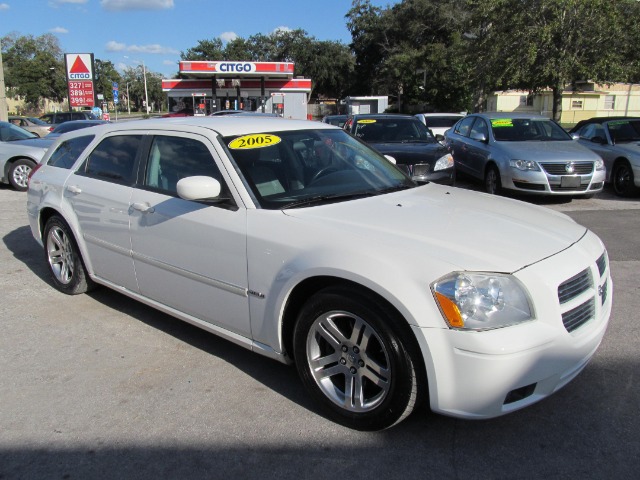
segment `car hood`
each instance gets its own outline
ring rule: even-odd
[[[410,164],[431,162],[437,160],[447,153],[446,148],[441,143],[413,142],[387,142],[373,143],[368,144],[376,150],[385,155],[389,155],[395,158],[397,164]]]
[[[513,272],[557,253],[569,247],[585,235],[586,228],[577,224],[566,215],[541,207],[519,201],[451,187],[431,184],[390,194],[322,206],[287,210],[284,214],[305,221],[303,227],[307,232],[315,230],[314,235],[325,235],[335,239],[338,231],[343,241],[345,254],[356,245],[359,251],[368,247],[371,255],[392,255],[398,251],[418,262],[427,255],[461,270]],[[322,225],[322,234],[313,226]]]
[[[8,142],[0,142],[0,152],[5,155],[12,155],[16,153],[21,153],[34,152],[41,157],[44,153],[54,141],[53,139],[37,138],[33,138],[31,139],[20,140]]]
[[[532,160],[540,162],[551,161],[597,161],[600,157],[589,149],[581,145],[576,141],[540,141],[506,142],[495,142],[496,144],[509,158],[527,160]]]

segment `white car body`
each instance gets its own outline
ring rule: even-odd
[[[185,118],[125,123],[90,129],[96,137],[69,170],[46,164],[61,142],[88,134],[79,130],[57,140],[30,181],[27,208],[32,233],[40,244],[47,246],[43,233],[45,218],[55,212],[67,222],[92,280],[276,360],[291,363],[291,312],[301,288],[320,282],[347,282],[388,302],[407,325],[421,351],[415,361],[428,377],[428,397],[432,411],[465,418],[491,418],[521,408],[552,394],[578,374],[594,354],[607,328],[612,302],[612,286],[606,250],[597,236],[565,215],[517,201],[434,184],[342,202],[281,209],[261,208],[219,137],[261,132],[337,128],[315,122],[254,118]],[[99,142],[110,134],[135,132],[191,137],[207,144],[237,204],[237,210],[221,209],[131,185],[117,185],[76,173]],[[516,279],[530,297],[533,319],[506,327],[469,331],[449,327],[429,286],[451,272],[496,272]],[[565,303],[559,303],[559,286],[580,274],[593,280]],[[563,325],[563,315],[586,306],[588,313],[571,332]]]
[[[11,183],[15,187],[26,190],[26,179],[33,166],[35,166],[44,156],[49,147],[53,142],[49,140],[38,138],[21,140],[9,142],[0,142],[0,181],[7,184]],[[12,168],[19,160],[23,166],[17,169]],[[13,182],[10,180],[13,175]]]
[[[414,115],[432,131],[433,135],[440,135],[444,136],[445,132],[454,125],[457,121],[466,115],[462,113],[420,113]]]

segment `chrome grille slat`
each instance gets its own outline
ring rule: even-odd
[[[594,299],[592,298],[586,302],[579,306],[567,312],[562,315],[563,323],[567,331],[571,332],[578,328],[595,317],[595,312]]]
[[[601,303],[603,306],[607,298],[608,292],[608,283],[609,282],[605,281],[601,288]]]
[[[564,162],[560,163],[542,163],[540,164],[547,173],[551,175],[566,175],[570,174],[566,170],[566,166],[568,162]],[[583,175],[589,174],[593,172],[593,162],[573,162],[574,170],[572,174]]]
[[[558,297],[561,304],[565,303],[576,297],[593,286],[593,285],[589,269],[585,269],[585,270],[564,282],[558,287]]]
[[[604,252],[598,259],[596,263],[597,263],[598,268],[600,276],[602,277],[606,270],[606,255]]]

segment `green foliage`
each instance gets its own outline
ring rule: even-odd
[[[19,96],[24,98],[29,109],[38,109],[44,98],[59,101],[65,100],[67,87],[63,56],[60,46],[56,37],[50,34],[35,37],[31,35],[23,36],[13,33],[2,38],[2,46],[3,64],[5,72],[5,82],[9,95],[14,97]]]
[[[95,59],[95,75],[94,88],[97,94],[104,94],[104,99],[109,102],[113,101],[113,82],[120,84],[122,80],[121,76],[110,61],[102,61],[98,59]]]

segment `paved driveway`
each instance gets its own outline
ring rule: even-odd
[[[31,237],[25,217],[25,194],[0,186],[0,326],[0,479],[87,479],[91,478],[144,479],[414,479],[637,479],[640,466],[640,389],[638,385],[640,333],[640,198],[622,201],[602,195],[595,199],[568,202],[541,201],[545,206],[566,212],[598,233],[608,245],[615,288],[614,309],[610,328],[597,355],[581,375],[556,395],[523,411],[489,421],[463,421],[432,414],[424,408],[396,428],[380,433],[361,433],[338,426],[317,414],[292,368],[273,362],[103,288],[89,295],[68,297],[50,287],[42,253]]]

